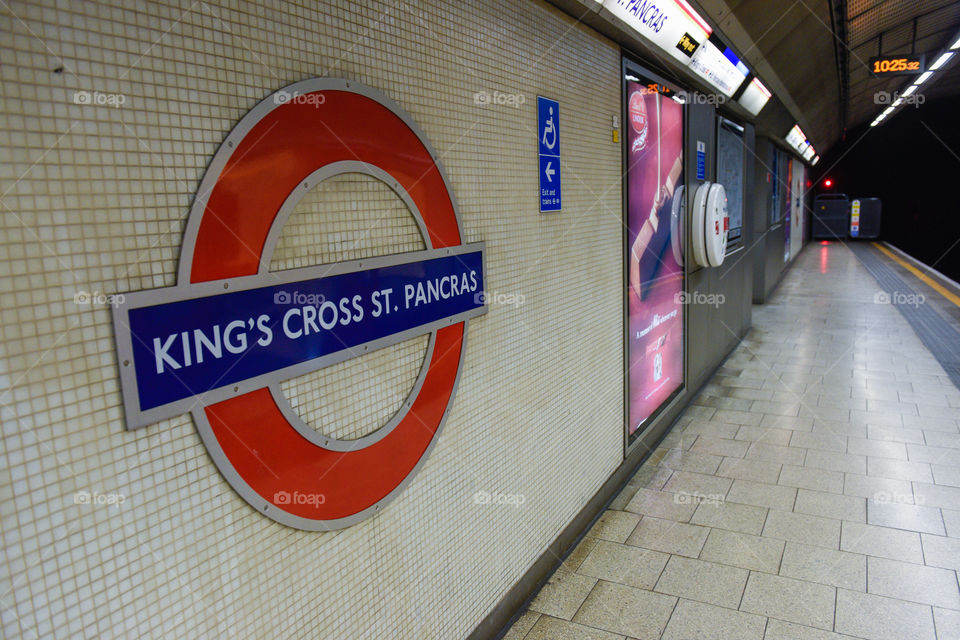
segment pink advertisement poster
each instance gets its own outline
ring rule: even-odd
[[[627,306],[628,312],[628,434],[631,440],[643,430],[650,417],[683,386],[684,377],[683,295],[684,279],[681,240],[683,211],[683,106],[659,91],[664,88],[627,81],[626,138],[627,150],[628,268]]]

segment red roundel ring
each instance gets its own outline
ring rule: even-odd
[[[428,249],[461,245],[463,236],[456,205],[444,173],[426,139],[409,116],[384,95],[360,84],[336,79],[311,79],[285,87],[257,104],[227,136],[204,175],[188,219],[178,274],[178,286],[234,278],[267,274],[271,255],[286,218],[304,194],[320,180],[346,172],[363,172],[387,183],[407,204],[418,223]],[[203,442],[223,476],[242,497],[262,513],[283,524],[305,530],[330,530],[349,526],[378,512],[410,482],[434,446],[454,397],[465,347],[466,320],[432,331],[422,370],[409,396],[393,419],[372,434],[349,442],[326,437],[303,423],[279,390],[279,380],[228,399],[192,409],[192,413]]]

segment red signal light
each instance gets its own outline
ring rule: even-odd
[[[832,179],[826,179],[823,184],[825,188],[830,188],[834,185]]]

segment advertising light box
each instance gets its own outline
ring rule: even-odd
[[[794,149],[800,152],[807,138],[797,124],[790,131],[785,138],[788,144]]]
[[[697,49],[689,65],[691,70],[715,87],[728,97],[732,97],[749,73],[747,69],[728,48],[724,53],[712,42],[708,40]]]
[[[756,76],[747,86],[739,99],[739,103],[750,113],[755,116],[761,111],[769,100],[772,94],[762,83]]]
[[[785,139],[789,146],[806,161],[809,161],[817,155],[814,147],[799,127],[799,125],[795,125],[786,136]]]
[[[626,148],[627,266],[627,374],[628,412],[627,441],[632,443],[642,432],[653,416],[684,387],[684,281],[683,254],[673,249],[673,239],[682,231],[684,106],[649,87],[661,86],[655,81],[641,78],[638,82],[626,81]]]

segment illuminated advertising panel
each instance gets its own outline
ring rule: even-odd
[[[738,101],[750,113],[755,116],[761,111],[769,100],[772,94],[762,83],[756,76],[747,86]]]
[[[790,131],[785,138],[788,144],[793,148],[799,150],[807,138],[797,124]]]
[[[684,276],[682,251],[673,250],[672,237],[682,232],[684,114],[683,106],[662,93],[656,81],[639,78],[639,81],[628,80],[625,87],[626,115],[625,183],[627,218],[627,343],[628,443],[634,441],[657,412],[684,387]]]
[[[732,97],[748,75],[748,70],[733,53],[728,47],[724,52],[709,39],[699,47],[693,56],[689,68],[719,90],[728,97]]]

